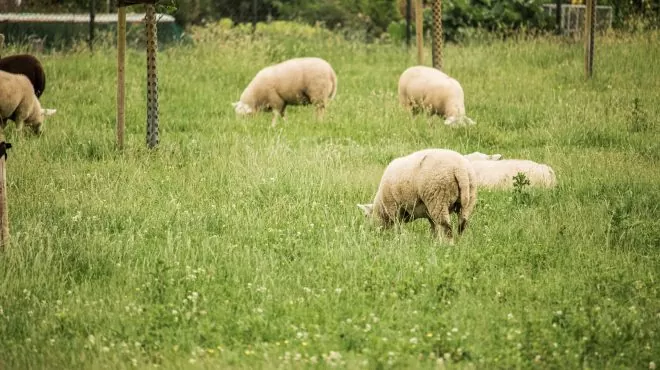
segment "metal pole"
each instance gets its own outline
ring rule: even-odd
[[[149,3],[146,7],[146,23],[147,45],[147,128],[146,143],[149,148],[155,148],[159,142],[158,117],[158,99],[156,59],[157,49],[157,40],[156,17],[155,6]]]
[[[90,0],[89,4],[90,8],[90,13],[89,34],[89,45],[90,51],[93,51],[94,34],[95,18],[95,0]]]
[[[407,47],[410,47],[411,41],[411,28],[412,6],[412,0],[406,0],[406,43]]]
[[[423,17],[422,0],[415,0],[415,11],[416,31],[417,53],[417,57],[418,65],[423,65]]]
[[[117,101],[116,136],[118,149],[122,149],[124,145],[125,110],[125,60],[126,38],[126,8],[122,6],[118,8],[117,48]]]
[[[596,0],[586,0],[585,17],[585,72],[587,79],[591,78],[593,74],[594,43],[595,25],[594,19],[595,17]]]
[[[442,18],[442,14],[441,10],[442,4],[442,0],[433,0],[433,29],[432,52],[432,63],[434,68],[441,70],[442,68],[442,55],[443,41]]]
[[[556,0],[555,5],[556,3],[556,15],[555,13],[556,21],[556,28],[557,26],[556,32],[558,35],[561,34],[562,30],[561,18],[562,8],[562,0]]]

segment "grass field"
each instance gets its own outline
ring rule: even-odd
[[[156,152],[145,149],[145,62],[143,51],[130,50],[127,61],[127,143],[123,153],[114,148],[116,54],[112,48],[41,56],[49,79],[41,104],[59,110],[45,125],[42,137],[19,136],[9,124],[5,137],[13,144],[7,164],[12,243],[0,260],[0,369],[61,368],[289,368],[338,366],[352,368],[534,368],[653,369],[660,360],[660,33],[597,39],[595,75],[592,81],[583,80],[583,44],[547,39],[445,47],[445,70],[464,85],[468,113],[478,125],[454,130],[423,116],[412,119],[396,104],[398,74],[415,63],[414,54],[398,46],[353,44],[308,28],[293,32],[278,29],[254,39],[218,29],[200,31],[198,44],[164,49],[159,54],[161,144]],[[427,147],[503,154],[509,158],[527,158],[553,166],[560,186],[552,190],[524,189],[523,197],[509,192],[481,191],[469,229],[453,247],[433,240],[424,220],[405,225],[400,232],[379,232],[366,223],[356,204],[371,201],[385,166],[394,158]],[[312,108],[290,107],[288,121],[271,130],[269,113],[250,119],[237,118],[230,106],[260,67],[301,54],[325,57],[336,69],[340,88],[323,122],[316,122]]]

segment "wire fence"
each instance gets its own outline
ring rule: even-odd
[[[118,17],[116,13],[101,13],[92,15],[88,13],[2,13],[0,17],[0,33],[4,35],[6,44],[15,44],[26,45],[34,51],[39,53],[51,48],[66,49],[79,42],[86,42],[92,47],[95,43],[109,39],[112,43],[116,34]],[[158,43],[167,44],[181,40],[184,34],[182,28],[176,24],[174,17],[164,14],[158,14]],[[146,42],[144,28],[145,13],[128,13],[126,17],[127,25],[127,38],[130,45],[138,44],[143,46]]]

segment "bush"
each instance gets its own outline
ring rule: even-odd
[[[527,30],[544,30],[553,24],[550,18],[543,10],[541,4],[545,2],[540,0],[505,0],[494,2],[490,0],[444,0],[442,14],[444,40],[452,42],[460,42],[482,34],[481,30],[492,32],[505,37],[509,34],[522,29]],[[405,38],[405,20],[390,23],[388,30],[392,39],[401,41]],[[433,26],[432,8],[428,7],[424,10],[424,26],[425,30],[431,30]],[[414,33],[414,23],[412,28]]]

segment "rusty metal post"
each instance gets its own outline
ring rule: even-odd
[[[442,60],[443,37],[442,20],[442,0],[433,0],[433,28],[432,51],[432,63],[433,67],[437,69],[442,70],[443,61]]]
[[[418,65],[423,65],[423,9],[422,0],[415,0],[415,13],[416,31],[417,53],[417,59]]]
[[[9,245],[9,230],[8,207],[7,197],[6,178],[6,168],[5,166],[7,157],[6,150],[11,148],[11,144],[5,142],[3,137],[0,146],[0,251],[5,250]]]
[[[117,145],[119,149],[123,149],[124,145],[125,112],[125,60],[126,38],[126,11],[125,7],[119,7],[118,10],[117,46],[117,100],[116,135]]]
[[[594,44],[595,28],[595,19],[596,0],[586,0],[585,15],[585,70],[586,78],[589,79],[592,77],[593,73]]]
[[[158,115],[158,90],[157,86],[158,82],[156,65],[157,43],[156,14],[154,5],[148,4],[146,7],[146,23],[147,45],[147,128],[146,143],[149,148],[155,148],[159,142]]]

